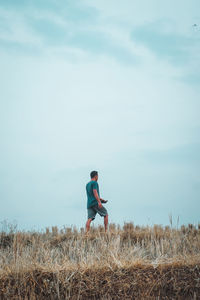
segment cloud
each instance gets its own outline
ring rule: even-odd
[[[152,0],[147,2],[146,0],[134,0],[136,1],[128,0],[125,3],[123,0],[119,0],[116,6],[115,0],[110,0],[109,2],[105,0],[86,0],[85,2],[89,5],[97,10],[101,16],[102,20],[105,22],[110,22],[117,23],[126,28],[131,26],[133,27],[139,27],[145,24],[151,23],[155,21],[168,19],[172,23],[174,28],[174,32],[187,33],[193,24],[198,22],[199,18],[198,12],[200,7],[199,0],[192,0],[189,2],[178,0],[175,2],[172,0],[161,2],[158,0]]]
[[[180,0],[173,2],[174,1],[161,2],[157,0],[152,0],[147,3],[147,0],[137,1],[128,1],[125,3],[119,0],[117,6],[113,0],[109,1],[99,0],[95,1],[87,0],[87,4],[97,9],[99,13],[98,24],[105,32],[109,31],[114,33],[115,40],[126,46],[129,51],[138,55],[140,63],[151,64],[152,68],[164,61],[166,62],[165,68],[170,65],[177,69],[175,72],[180,72],[179,81],[185,77],[185,82],[190,75],[195,78],[193,82],[197,79],[200,67],[198,62],[200,61],[200,45],[199,38],[200,32],[197,32],[192,25],[199,22],[200,18],[198,12],[200,8],[200,4],[197,0],[193,0],[189,2],[184,2]],[[190,84],[189,79],[187,84]]]
[[[98,11],[94,8],[88,7],[82,4],[82,1],[64,1],[46,0],[42,1],[38,0],[21,0],[15,1],[9,0],[1,2],[1,7],[6,10],[24,14],[28,15],[37,13],[38,16],[42,15],[46,13],[53,13],[57,14],[61,17],[65,17],[68,21],[69,20],[76,22],[86,21],[87,22],[94,18]]]
[[[79,1],[75,2],[68,1],[64,3],[65,4],[52,0],[47,2],[33,1],[25,2],[20,0],[18,4],[9,1],[3,4],[0,12],[2,19],[1,23],[0,46],[4,50],[8,49],[14,53],[26,52],[32,55],[42,53],[60,54],[68,59],[92,59],[96,56],[106,56],[119,62],[134,65],[151,59],[152,54],[156,55],[158,59],[166,59],[171,63],[178,65],[185,64],[190,61],[191,57],[195,54],[194,47],[198,53],[199,47],[198,38],[186,34],[183,27],[182,33],[180,33],[178,22],[182,17],[172,14],[171,19],[166,17],[169,10],[170,6],[166,4],[166,11],[159,6],[161,14],[158,18],[158,12],[153,10],[152,8],[159,3],[152,1],[152,5],[150,12],[142,14],[141,20],[134,17],[131,22],[130,16],[134,15],[144,7],[145,3],[138,4],[137,2],[122,6],[120,4],[114,8],[113,15],[110,5],[104,7],[105,1],[93,3],[86,1],[87,5]],[[127,22],[123,23],[121,20],[123,13],[127,15]],[[163,13],[164,20],[160,21]],[[108,18],[108,11],[112,17]]]
[[[37,51],[38,48],[41,48],[42,44],[42,41],[38,35],[34,33],[32,29],[26,23],[26,21],[22,13],[17,13],[12,11],[8,11],[4,9],[0,9],[1,26],[0,35],[0,49],[4,49],[4,51],[10,51],[18,53],[20,52],[20,49],[24,54],[27,50],[27,53]]]
[[[6,51],[7,47],[10,51],[18,53],[21,51],[33,54],[35,50],[37,56],[39,52],[44,53],[48,51],[53,53],[54,49],[63,51],[63,55],[69,56],[69,60],[71,58],[70,51],[77,55],[77,59],[80,51],[85,52],[85,54],[106,56],[126,63],[134,63],[137,61],[137,57],[125,47],[116,42],[108,33],[100,31],[96,28],[91,29],[95,23],[94,14],[91,13],[91,9],[84,7],[70,4],[65,6],[60,15],[59,12],[60,6],[56,5],[56,10],[52,11],[51,7],[48,11],[39,10],[31,10],[30,6],[25,6],[22,11],[15,12],[10,4],[9,10],[1,9],[0,13],[2,17],[2,24],[4,25],[0,34],[0,47]],[[87,8],[90,13],[86,15]],[[78,19],[76,20],[75,15]]]
[[[188,167],[188,171],[189,173],[193,172],[193,175],[196,177],[198,173],[197,172],[200,166],[200,155],[199,157],[200,149],[200,144],[198,141],[198,136],[199,128],[197,128],[196,142],[195,143],[195,138],[193,143],[188,143],[166,150],[158,151],[155,149],[154,151],[148,150],[149,151],[144,151],[141,156],[145,158],[150,162],[155,165],[162,165],[160,164],[167,165],[187,165]],[[196,170],[196,174],[194,174],[194,170]]]
[[[134,41],[144,45],[160,58],[168,59],[171,63],[176,64],[187,64],[190,60],[193,53],[192,49],[194,48],[198,51],[200,48],[200,44],[199,40],[193,36],[187,36],[178,34],[174,34],[173,31],[164,31],[165,27],[163,22],[157,22],[153,24],[146,24],[144,26],[137,28],[132,32],[131,36]]]

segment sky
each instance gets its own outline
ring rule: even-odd
[[[174,225],[189,224],[198,224],[200,207],[200,41],[200,0],[133,0],[84,0],[17,0],[0,0],[0,201],[0,221],[14,222],[21,230],[42,230],[46,227],[57,226],[71,226],[84,227],[87,217],[85,184],[90,180],[90,172],[96,169],[99,173],[100,196],[109,202],[105,205],[109,214],[109,222],[123,225],[125,221],[143,226],[156,224],[169,225],[169,216],[172,216]],[[103,218],[97,216],[93,224],[103,224]]]

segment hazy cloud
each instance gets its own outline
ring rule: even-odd
[[[192,22],[198,19],[197,0],[186,3],[151,1],[151,5],[145,1],[109,2],[101,0],[81,2],[53,1],[6,1],[0,4],[0,87],[1,91],[0,108],[1,167],[0,172],[0,198],[2,202],[1,219],[16,220],[22,228],[41,227],[51,225],[76,224],[84,227],[86,216],[86,204],[85,185],[89,178],[89,172],[93,169],[99,170],[99,183],[102,197],[109,198],[108,207],[111,222],[120,222],[132,220],[136,223],[168,223],[168,214],[172,212],[176,218],[179,214],[181,223],[198,222],[200,182],[199,177],[199,131],[200,127],[199,108],[199,41],[197,33],[192,31]],[[182,9],[177,9],[181,3]]]

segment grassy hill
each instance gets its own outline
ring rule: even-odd
[[[131,223],[125,223],[123,227],[110,223],[108,233],[104,233],[103,227],[91,228],[90,234],[86,236],[83,228],[79,231],[75,228],[64,228],[59,231],[57,227],[47,228],[45,232],[21,232],[14,230],[0,232],[0,299],[200,299],[200,228],[192,225],[182,226],[178,229],[167,226],[154,225],[153,227],[143,227],[135,226]]]

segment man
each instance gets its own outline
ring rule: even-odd
[[[88,233],[90,226],[91,221],[94,220],[97,213],[101,216],[104,217],[104,222],[105,232],[107,231],[108,221],[108,214],[106,208],[101,204],[104,203],[108,203],[106,202],[108,201],[101,198],[100,199],[99,186],[97,182],[98,178],[98,172],[96,171],[92,171],[90,174],[91,179],[92,180],[87,183],[86,187],[87,199],[87,203],[88,219],[86,223],[86,232]]]

